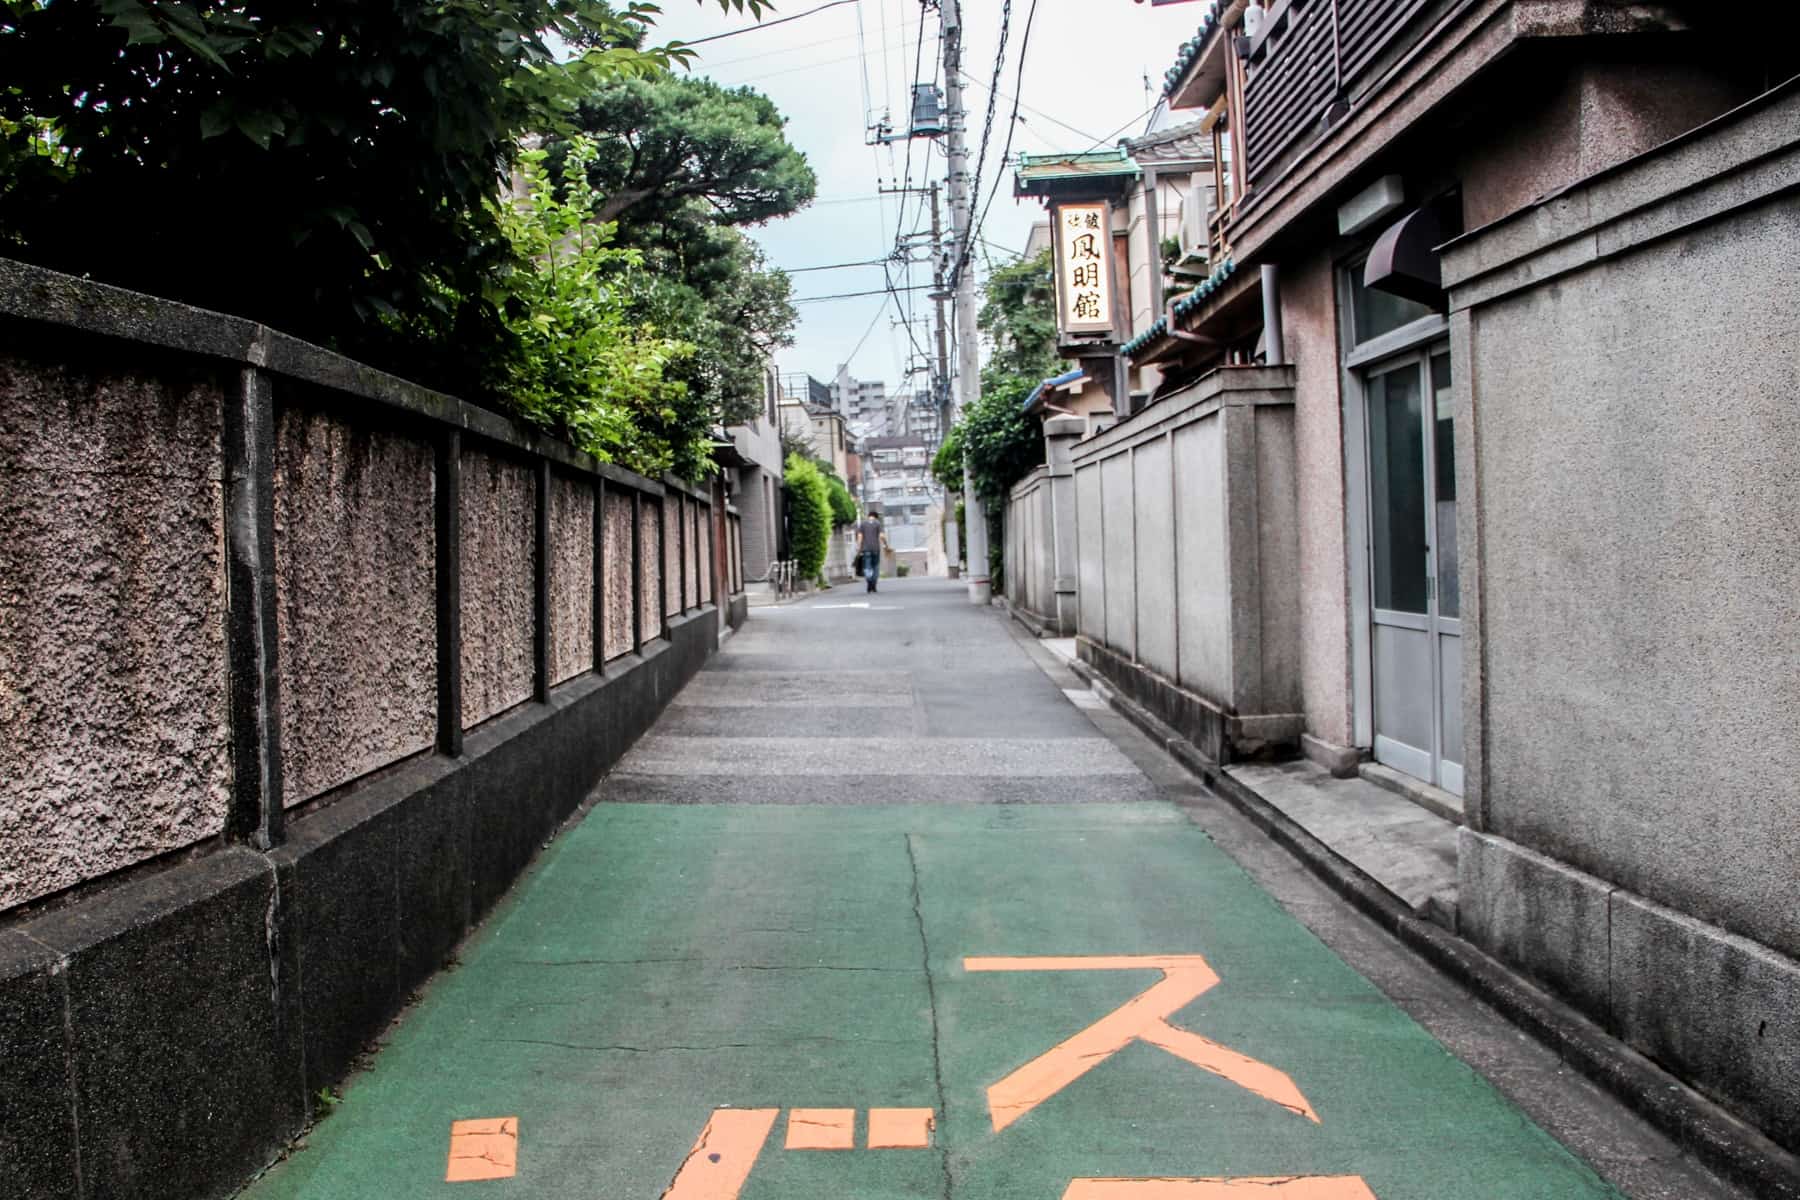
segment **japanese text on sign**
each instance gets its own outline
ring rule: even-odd
[[[1061,324],[1065,331],[1089,332],[1110,330],[1112,305],[1109,263],[1110,233],[1107,206],[1103,204],[1063,206],[1056,210],[1058,241],[1057,269]]]

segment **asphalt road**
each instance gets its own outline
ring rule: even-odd
[[[465,1196],[699,1200],[1012,1200],[1545,1200],[1733,1197],[1655,1133],[1362,920],[1086,693],[1042,648],[945,581],[900,580],[758,611],[603,784],[599,803],[558,840],[399,1024],[329,1118],[248,1193],[254,1200]]]

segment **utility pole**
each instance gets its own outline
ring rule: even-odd
[[[956,275],[955,310],[957,337],[957,401],[952,416],[959,415],[979,397],[979,348],[974,274],[971,265],[973,206],[966,139],[966,118],[961,81],[962,26],[959,0],[942,0],[943,56],[946,103],[946,147],[948,163],[948,186],[956,260],[950,264]],[[971,603],[984,606],[992,602],[985,513],[964,466],[964,499],[968,569],[968,594]]]
[[[951,422],[951,390],[945,305],[948,295],[945,289],[945,258],[940,211],[940,186],[933,182],[930,192],[933,269],[933,298],[935,313],[935,346],[936,358],[932,394],[937,417],[939,444],[948,433]]]

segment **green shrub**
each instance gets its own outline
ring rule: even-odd
[[[856,523],[858,514],[856,502],[845,484],[834,474],[826,477],[833,527],[839,528]]]
[[[815,580],[821,572],[828,551],[832,525],[830,494],[824,478],[814,463],[798,455],[789,455],[785,465],[784,487],[789,501],[789,528],[792,555],[797,562],[800,579]]]
[[[895,571],[896,577],[907,577],[910,573],[910,566],[905,563],[897,563]]]

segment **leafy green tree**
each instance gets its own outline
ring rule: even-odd
[[[598,214],[601,220],[623,219],[630,211],[633,226],[678,226],[693,219],[690,201],[700,201],[725,225],[756,224],[794,211],[814,199],[817,181],[804,156],[785,139],[785,119],[770,99],[747,87],[727,88],[708,80],[663,73],[645,77],[614,77],[582,96],[571,121],[576,129],[605,137],[602,152],[589,167],[591,182],[605,200]]]
[[[967,407],[946,437],[933,461],[933,475],[948,487],[960,488],[962,468],[967,467],[968,481],[985,505],[989,535],[990,574],[998,591],[1003,587],[1004,505],[1011,487],[1044,461],[1041,423],[1024,413],[1023,402],[1040,382],[1061,369],[1056,347],[1053,265],[1048,249],[1039,256],[998,269],[989,278],[978,323],[992,345],[991,357],[982,370],[980,399]]]
[[[828,552],[831,533],[831,507],[827,485],[816,464],[799,455],[790,455],[785,464],[784,486],[788,499],[789,527],[791,550],[801,578],[811,580],[819,577]]]
[[[670,371],[692,353],[692,346],[635,321],[628,301],[633,281],[643,276],[641,252],[611,246],[612,226],[591,220],[596,201],[583,169],[595,148],[583,138],[565,159],[566,173],[560,185],[548,175],[543,149],[524,152],[520,166],[525,195],[502,212],[501,229],[522,265],[510,278],[506,320],[519,348],[501,382],[511,404],[526,420],[559,433],[595,456],[653,475],[692,463],[710,451],[703,433],[675,428],[669,416],[687,389]]]
[[[1023,259],[995,270],[987,281],[978,323],[991,342],[992,354],[986,368],[1002,375],[1013,375],[1031,379],[1031,386],[1064,368],[1055,348],[1057,332],[1054,303],[1054,272],[1052,252],[1047,249],[1031,259]]]
[[[695,350],[674,372],[688,387],[688,398],[677,410],[682,420],[728,424],[752,418],[762,404],[761,361],[788,344],[798,316],[787,274],[768,268],[760,249],[738,228],[794,212],[814,198],[816,179],[804,156],[786,140],[784,119],[770,100],[749,88],[725,88],[711,82],[664,73],[608,80],[582,96],[571,123],[594,138],[601,152],[587,165],[589,181],[602,199],[597,218],[617,221],[619,243],[644,252],[648,284],[634,299],[644,319],[678,332]],[[563,153],[568,139],[560,135],[549,140],[553,159]]]
[[[466,390],[473,369],[511,348],[500,310],[511,248],[500,227],[499,194],[522,134],[562,126],[576,99],[619,77],[661,70],[687,57],[679,48],[638,48],[657,7],[637,1],[614,8],[598,0],[0,0],[0,252],[260,320],[425,379]],[[557,43],[597,47],[568,65],[557,62]],[[716,0],[723,8],[761,12],[764,0]]]
[[[962,468],[967,467],[970,482],[991,511],[1004,503],[1010,488],[1044,460],[1040,423],[1024,414],[1023,402],[1038,384],[1062,366],[1056,353],[1053,270],[1049,251],[1038,256],[997,270],[989,278],[979,322],[993,349],[982,371],[981,397],[967,408],[946,437],[933,463],[934,476],[948,487],[960,488]]]
[[[762,363],[779,348],[790,344],[797,313],[790,301],[791,285],[785,272],[765,269],[761,250],[744,235],[728,227],[712,227],[696,237],[691,256],[654,244],[646,246],[639,230],[620,228],[619,242],[639,249],[647,269],[632,299],[642,320],[675,332],[695,349],[675,373],[689,387],[689,401],[684,411],[699,425],[730,424],[751,419],[762,409]],[[712,254],[698,253],[700,246],[710,247]]]

